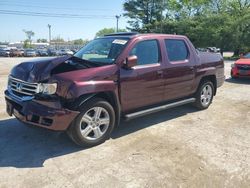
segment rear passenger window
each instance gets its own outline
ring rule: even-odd
[[[165,39],[165,44],[169,60],[172,61],[182,61],[187,59],[189,54],[187,47],[184,41],[183,40],[167,39],[166,41]]]
[[[139,65],[154,64],[159,62],[159,51],[158,42],[155,40],[146,40],[148,41],[144,41],[137,43],[131,51],[130,53],[131,57],[132,55],[136,55],[138,59],[138,60],[137,64]]]

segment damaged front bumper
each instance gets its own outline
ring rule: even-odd
[[[71,123],[76,117],[80,112],[67,109],[63,107],[62,106],[59,100],[46,101],[33,99],[31,100],[26,100],[24,101],[20,100],[14,95],[7,90],[5,92],[6,105],[6,109],[7,113],[11,116],[14,115],[16,118],[25,123],[45,128],[52,130],[61,131],[65,130],[69,127]]]

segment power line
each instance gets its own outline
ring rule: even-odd
[[[47,6],[61,7],[61,5],[65,5],[65,7],[72,6],[72,5],[76,5],[77,8],[78,4],[76,3],[72,3],[72,1],[64,2],[62,4],[62,0],[59,0],[59,3],[57,0],[51,1],[44,1],[46,2],[42,1],[28,0],[18,0],[14,1],[8,0],[0,0],[0,3],[15,4],[20,4],[30,6],[28,5],[44,6],[44,5]]]
[[[109,15],[90,15],[72,14],[61,14],[55,13],[37,12],[20,11],[10,10],[0,10],[0,14],[15,15],[30,16],[45,17],[49,17],[66,18],[72,18],[89,19],[113,19],[114,17],[115,16]]]
[[[78,8],[72,8],[66,7],[68,8],[64,7],[65,8],[61,7],[47,6],[42,6],[38,5],[40,6],[35,5],[31,4],[33,5],[26,5],[22,3],[23,4],[17,3],[10,3],[0,2],[0,5],[7,6],[12,6],[10,7],[14,6],[18,7],[33,8],[49,9],[67,10],[76,10],[91,11],[111,11],[111,9],[90,9],[82,8],[84,9]]]

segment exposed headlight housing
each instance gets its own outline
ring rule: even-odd
[[[38,93],[46,94],[51,95],[51,94],[55,94],[57,89],[57,83],[48,84],[46,83],[41,83],[39,84],[38,85]]]

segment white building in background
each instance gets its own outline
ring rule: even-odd
[[[8,47],[23,48],[24,42],[20,41],[22,42],[16,42],[10,43],[9,42]],[[35,48],[45,48],[49,46],[49,43],[39,43],[33,42],[31,43],[34,47]]]
[[[7,48],[9,46],[7,45],[0,45],[0,49]]]
[[[8,47],[10,47],[23,48],[23,42],[12,42],[14,43],[10,43],[9,42]]]

